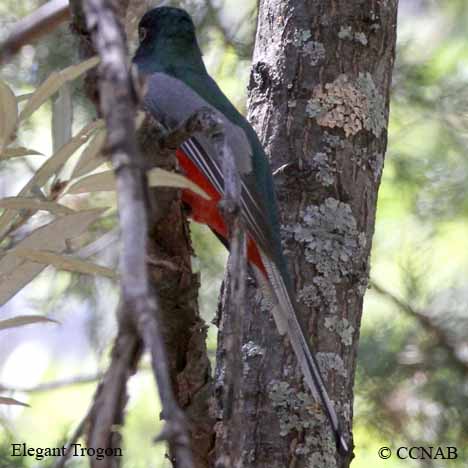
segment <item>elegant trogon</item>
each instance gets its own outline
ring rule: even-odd
[[[160,7],[147,12],[139,22],[139,47],[133,59],[140,72],[146,77],[147,89],[145,97],[145,108],[159,121],[169,129],[175,128],[196,111],[204,107],[210,108],[222,119],[227,143],[233,152],[242,183],[241,210],[247,233],[247,256],[255,276],[271,305],[274,318],[280,333],[287,333],[303,372],[306,381],[314,395],[318,395],[324,406],[337,440],[339,450],[348,451],[347,445],[340,428],[336,413],[328,395],[315,358],[310,348],[306,333],[297,316],[295,299],[280,241],[278,214],[271,171],[261,143],[252,127],[227,98],[207,72],[195,34],[194,25],[190,17],[184,10],[170,7]],[[181,170],[212,198],[208,201],[188,190],[182,192],[183,201],[190,205],[192,218],[196,221],[206,224],[227,244],[227,229],[218,205],[223,193],[223,164],[210,138],[202,134],[196,134],[181,145],[176,154]]]

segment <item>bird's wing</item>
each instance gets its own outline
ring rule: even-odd
[[[210,108],[222,120],[227,143],[232,151],[242,182],[241,206],[247,229],[255,241],[268,256],[278,262],[282,261],[280,241],[275,232],[277,225],[277,215],[274,200],[267,200],[274,197],[273,184],[266,158],[257,139],[252,146],[252,134],[248,135],[248,131],[255,133],[242,116],[232,107],[213,80],[207,76],[203,82],[206,88],[212,87],[210,96],[216,95],[222,103],[222,112],[200,93],[197,92],[183,81],[164,73],[153,73],[147,81],[148,90],[145,100],[145,104],[155,117],[168,128],[175,128],[201,108]],[[185,142],[181,148],[187,156],[203,173],[208,180],[221,195],[224,190],[222,166],[218,153],[210,139],[204,135],[198,134]],[[261,151],[260,158],[264,166],[258,169],[258,161],[254,162],[252,156],[255,151]],[[224,113],[227,109],[234,114],[236,123],[226,117]],[[240,126],[247,125],[247,132]],[[272,220],[274,225],[272,230]]]
[[[266,221],[264,211],[258,200],[258,195],[250,182],[246,177],[241,175],[241,211],[247,230],[258,246],[271,257],[274,256],[270,253],[274,248],[268,234],[271,228]],[[182,144],[181,149],[198,168],[202,171],[205,176],[220,194],[224,194],[224,179],[218,158],[212,157],[209,153],[214,150],[211,145],[207,148],[206,144],[201,143],[199,138],[193,137]]]

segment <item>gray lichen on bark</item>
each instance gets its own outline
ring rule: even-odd
[[[303,315],[332,399],[347,431],[351,431],[354,376],[363,296],[367,284],[377,193],[386,145],[389,89],[394,55],[397,1],[376,0],[261,0],[258,27],[249,91],[249,116],[263,143],[274,170],[277,195],[280,206],[283,241]],[[267,351],[244,377],[243,425],[239,428],[230,427],[230,434],[242,436],[242,450],[235,456],[243,467],[268,467],[272,466],[319,467],[348,466],[349,462],[336,453],[334,442],[319,405],[303,388],[295,359],[287,341],[279,336],[271,319],[262,311],[255,290],[249,288],[250,305],[244,313],[244,341],[254,343]],[[230,421],[220,411],[217,434],[223,434]],[[350,27],[354,40],[340,39],[339,34],[342,27]],[[225,372],[222,355],[218,354],[218,373]],[[222,328],[219,336],[221,345],[224,339]]]
[[[350,40],[354,40],[365,46],[368,44],[368,40],[366,35],[362,32],[354,32],[351,26],[342,26],[339,31],[338,36],[339,38],[344,40],[346,39]]]
[[[320,206],[313,205],[307,206],[305,210],[300,212],[299,216],[300,220],[297,224],[285,227],[283,232],[291,234],[295,241],[303,243],[305,259],[316,267],[318,272],[332,281],[338,281],[342,278],[353,274],[359,268],[359,264],[365,254],[366,238],[363,232],[358,232],[356,220],[353,216],[350,206],[330,197],[325,200]]]

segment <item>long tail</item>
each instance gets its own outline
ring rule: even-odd
[[[275,264],[265,255],[261,253],[262,260],[268,275],[268,281],[259,269],[254,268],[256,278],[260,284],[262,291],[272,303],[272,310],[278,330],[282,334],[287,333],[292,346],[302,369],[306,383],[314,395],[319,397],[324,407],[334,433],[338,449],[341,453],[346,454],[349,450],[348,445],[344,438],[337,415],[327,392],[316,358],[311,350],[303,328],[299,320],[289,293],[282,276]]]

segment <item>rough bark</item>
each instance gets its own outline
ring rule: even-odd
[[[368,282],[369,256],[374,228],[376,203],[387,139],[389,92],[395,47],[397,0],[261,0],[249,92],[250,119],[257,131],[271,160],[282,219],[282,236],[299,302],[331,396],[352,447],[353,386],[363,298]],[[260,298],[252,285],[248,291],[249,305],[243,312],[243,330],[236,370],[226,367],[226,331],[232,318],[221,310],[216,377],[218,412],[216,451],[218,466],[324,468],[349,465],[351,455],[345,459],[339,456],[327,421],[318,403],[304,390],[295,358],[287,340],[279,336],[269,312],[263,308]],[[241,392],[234,392],[230,374],[242,375]],[[225,453],[226,439],[239,440],[235,452]],[[239,426],[233,416],[239,412],[243,415]]]
[[[188,222],[181,203],[180,193],[171,189],[152,189],[152,215],[149,221],[149,259],[152,282],[157,285],[161,307],[164,339],[168,354],[173,386],[179,404],[186,413],[189,422],[194,468],[207,468],[210,464],[210,455],[214,443],[213,420],[210,402],[212,391],[211,369],[205,342],[207,327],[199,313],[198,304],[199,274],[192,274],[191,261],[192,250]],[[149,124],[143,126],[139,134],[140,147],[147,161],[153,165],[167,169],[175,169],[175,157],[173,149],[155,152],[154,140],[158,136],[153,126]]]

